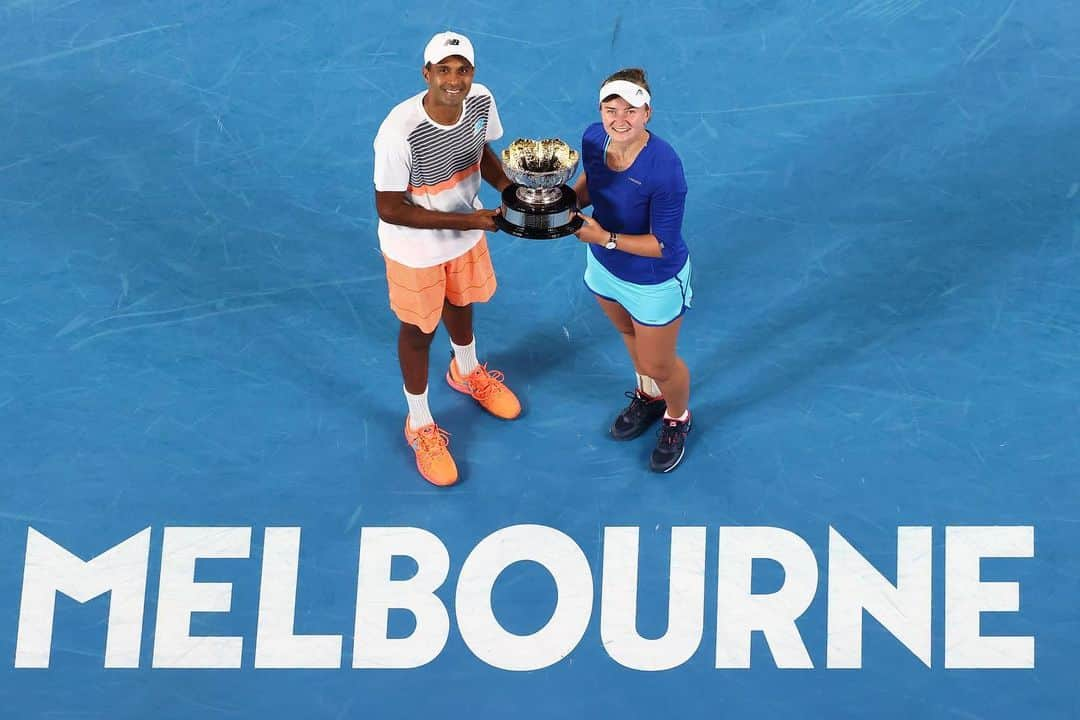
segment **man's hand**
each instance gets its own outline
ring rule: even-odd
[[[472,214],[476,222],[472,229],[478,229],[490,232],[497,232],[499,228],[495,221],[495,217],[500,214],[500,209],[489,210],[485,209],[476,211]]]

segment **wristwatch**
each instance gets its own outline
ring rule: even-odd
[[[617,233],[611,231],[608,240],[604,245],[605,248],[609,250],[613,250],[617,248]]]

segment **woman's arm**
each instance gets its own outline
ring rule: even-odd
[[[654,234],[632,235],[617,233],[615,239],[616,245],[615,249],[634,255],[657,258],[661,257],[663,248],[661,241]],[[582,214],[585,223],[576,234],[581,241],[592,244],[605,245],[611,240],[611,233],[592,218]]]
[[[576,194],[578,207],[581,209],[588,207],[591,203],[587,183],[586,175],[583,171],[573,185],[573,189]]]
[[[615,249],[638,256],[657,258],[662,257],[665,245],[664,238],[680,235],[685,205],[685,192],[680,186],[677,191],[666,191],[655,193],[650,197],[650,224],[652,233],[634,235],[617,233],[615,239]],[[583,215],[586,224],[575,234],[584,242],[605,246],[611,239],[611,232],[593,219]]]

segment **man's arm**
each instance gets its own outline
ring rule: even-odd
[[[499,158],[491,148],[489,144],[485,144],[480,166],[481,175],[483,179],[500,193],[512,183],[506,175],[502,164]]]
[[[401,226],[426,229],[477,230],[497,231],[493,218],[494,212],[485,210],[459,213],[432,210],[415,205],[409,200],[405,190],[378,190],[378,186],[394,188],[403,187],[408,183],[410,163],[410,152],[407,140],[391,131],[384,134],[381,128],[374,141],[375,159],[375,206],[379,218],[385,222]]]
[[[497,212],[493,210],[479,210],[467,213],[460,213],[437,211],[417,206],[409,202],[404,191],[375,191],[375,203],[379,218],[388,223],[401,226],[428,229],[471,230],[497,231],[493,217]]]

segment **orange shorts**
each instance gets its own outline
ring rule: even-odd
[[[460,307],[492,298],[496,288],[496,279],[486,240],[482,238],[476,245],[464,254],[444,263],[426,268],[415,268],[401,264],[385,256],[390,306],[397,317],[403,322],[417,326],[425,333],[432,333],[439,324],[444,301]]]

